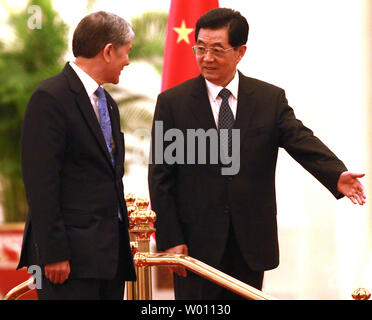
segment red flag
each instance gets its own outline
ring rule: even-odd
[[[191,47],[195,45],[195,26],[198,19],[205,13],[210,10],[218,7],[218,0],[172,0],[168,20],[162,78],[162,91],[181,83],[199,74],[199,70],[196,63],[195,57]]]

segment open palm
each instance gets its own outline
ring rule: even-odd
[[[364,174],[353,173],[346,171],[340,175],[337,185],[338,191],[342,193],[347,197],[355,204],[360,203],[358,204],[363,205],[366,201],[366,194],[365,189],[361,182],[360,182],[358,178],[362,178],[366,175]]]

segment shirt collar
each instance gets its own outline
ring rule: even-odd
[[[225,88],[229,90],[234,98],[237,99],[238,95],[239,79],[239,75],[237,71],[236,70],[234,77],[230,82]],[[205,79],[207,87],[208,92],[213,99],[216,100],[218,96],[219,93],[223,87],[221,86],[216,85],[206,79]]]
[[[83,84],[89,98],[90,97],[95,93],[95,92],[99,86],[95,80],[91,77],[83,70],[73,62],[70,62],[70,65],[76,73]]]

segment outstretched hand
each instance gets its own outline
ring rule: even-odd
[[[347,197],[355,204],[360,203],[358,204],[363,205],[366,201],[366,194],[365,189],[361,182],[357,179],[365,176],[365,174],[352,173],[345,170],[340,176],[338,181],[337,186],[338,191],[342,193]]]

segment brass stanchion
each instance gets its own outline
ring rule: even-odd
[[[138,253],[150,253],[150,238],[155,229],[152,224],[156,221],[156,216],[154,212],[148,208],[149,204],[148,200],[144,198],[139,198],[135,200],[133,196],[129,195],[126,198],[128,206],[129,230],[132,252],[133,254]],[[135,267],[137,275],[137,282],[128,282],[127,289],[127,300],[152,300],[152,289],[151,266],[140,266],[136,265]],[[135,206],[133,205],[135,201]]]
[[[129,222],[129,232],[130,246],[133,257],[137,250],[137,244],[135,240],[135,236],[131,231],[132,227],[133,227],[130,222],[130,218],[131,214],[137,210],[137,209],[135,205],[135,199],[134,195],[130,194],[128,194],[125,198],[126,203],[127,207]],[[138,282],[136,281],[127,281],[126,284],[126,292],[127,300],[135,300],[138,295]]]

